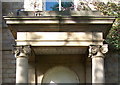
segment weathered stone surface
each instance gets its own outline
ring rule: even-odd
[[[92,72],[91,74],[92,70],[92,66],[91,59],[87,58],[86,61],[85,67],[87,68],[85,68],[86,72],[86,83],[92,83]]]
[[[14,76],[16,72],[16,65],[15,58],[12,53],[12,51],[3,51],[2,56],[3,60],[2,58],[2,71],[3,69],[2,74],[2,82],[5,83],[15,83],[15,76]]]
[[[92,44],[97,45],[102,45],[103,43],[103,33],[99,32],[17,32],[17,39],[16,41],[17,45],[24,45],[39,46],[88,46]]]
[[[29,62],[29,68],[28,66],[29,70],[28,77],[28,81],[29,83],[33,83],[34,84],[36,80],[35,77],[36,73],[35,75],[35,63],[33,62]]]
[[[16,44],[15,43],[15,41],[13,37],[13,36],[8,28],[3,28],[2,33],[3,33],[2,38],[2,50],[12,50],[12,45]]]
[[[0,0],[0,84],[2,84],[2,2]]]
[[[3,78],[3,83],[15,83],[15,78]]]
[[[23,8],[23,4],[25,3],[21,2],[3,2],[2,5],[3,9],[4,7],[3,14],[4,15],[8,15],[10,13],[14,13],[12,14],[16,15],[17,10]]]
[[[106,83],[118,83],[119,82],[120,74],[119,76],[120,72],[119,69],[120,71],[119,64],[120,64],[119,60],[120,54],[117,53],[119,52],[110,52],[106,55],[105,62],[105,79]]]

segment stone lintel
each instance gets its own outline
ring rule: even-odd
[[[99,45],[103,45],[103,33],[101,32],[18,32],[17,35],[17,41],[16,39],[17,45],[24,45],[39,46],[88,46],[92,44]]]

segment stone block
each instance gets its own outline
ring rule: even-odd
[[[119,59],[119,54],[116,52],[110,52],[106,55],[105,60],[105,79],[106,83],[118,83],[119,81],[119,77],[120,79],[119,74],[119,61],[118,57]]]
[[[13,60],[10,59],[6,59],[8,60],[3,60],[3,63],[6,64],[15,64],[16,62],[16,60],[12,59]]]
[[[13,54],[3,54],[3,61],[4,59],[7,60],[7,59],[10,60],[15,60],[15,58]]]
[[[5,55],[11,55],[12,53],[11,49],[10,51],[2,51],[2,54]]]
[[[16,64],[11,64],[13,65],[9,65],[9,68],[12,69],[16,69]]]
[[[40,46],[88,46],[92,44],[98,45],[102,45],[103,44],[102,41],[103,43],[102,36],[103,34],[100,32],[93,33],[91,32],[18,32],[17,35],[17,45],[25,45]],[[95,37],[99,37],[99,41],[98,38]]]
[[[3,78],[3,83],[15,83],[15,79],[13,78]]]
[[[10,67],[6,64],[2,66],[2,68],[6,68]]]
[[[15,73],[17,71],[14,69],[3,69],[3,73],[10,74]]]
[[[0,74],[2,74],[2,69],[0,67],[1,71],[0,69]]]
[[[1,67],[4,69],[15,69],[16,68],[15,64],[4,63],[6,64]]]
[[[9,28],[3,28],[2,32],[3,34],[2,36],[2,40],[14,40],[14,38]]]
[[[8,74],[2,74],[3,78],[8,78]]]
[[[17,0],[18,2],[15,2],[16,0],[12,0],[13,2],[4,2],[2,3],[2,7],[5,9],[3,10],[3,15],[8,15],[11,11],[13,14],[16,15],[16,11],[17,11],[17,9],[23,8],[23,5],[24,3],[23,2],[19,2],[20,0]],[[5,0],[2,1],[5,1]],[[16,9],[16,8],[18,8]]]
[[[14,74],[8,74],[8,77],[11,78],[15,78],[16,76],[15,72]]]
[[[3,30],[2,41],[2,49],[5,50],[11,50],[12,49],[12,45],[16,44],[15,43],[15,41],[9,29],[8,28],[4,28]]]

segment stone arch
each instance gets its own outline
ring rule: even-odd
[[[45,74],[42,80],[42,83],[80,83],[79,80],[79,79],[76,73],[70,69],[66,67],[62,66],[57,66],[55,67],[54,67],[48,70]]]

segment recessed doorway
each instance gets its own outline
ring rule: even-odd
[[[42,83],[52,83],[56,84],[61,83],[80,83],[79,80],[79,79],[76,73],[70,69],[66,67],[62,66],[58,66],[54,67],[48,70],[45,74],[42,80]]]

